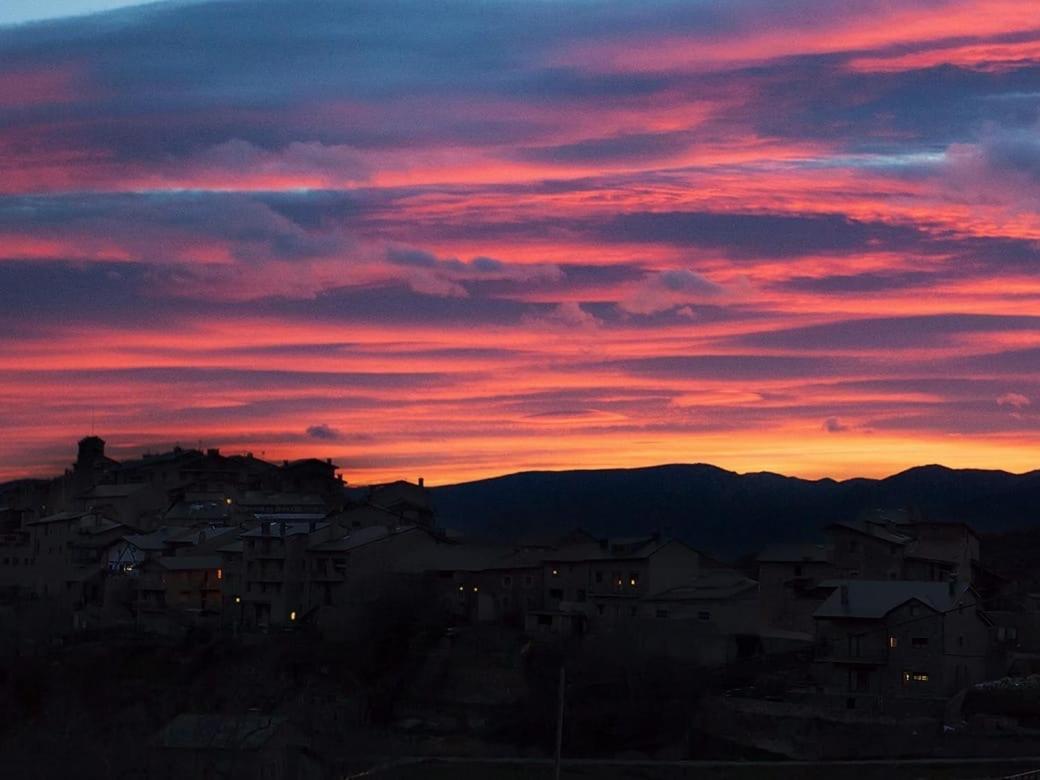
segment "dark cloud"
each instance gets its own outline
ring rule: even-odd
[[[328,441],[334,441],[340,439],[342,435],[341,431],[326,424],[312,425],[306,429],[307,436],[313,439]]]
[[[942,314],[899,317],[854,319],[818,325],[749,334],[733,338],[734,342],[745,346],[820,351],[843,349],[868,349],[881,350],[936,346],[948,343],[955,337],[966,334],[1011,331],[1040,331],[1040,316],[1015,315],[959,314]]]
[[[645,212],[619,215],[600,227],[597,232],[605,240],[627,243],[650,243],[724,250],[734,257],[762,258],[767,257],[794,257],[823,252],[849,252],[900,247],[922,243],[922,235],[916,228],[877,222],[861,222],[839,214],[815,215],[796,215],[696,212]]]

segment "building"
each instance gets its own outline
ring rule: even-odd
[[[103,583],[108,571],[109,552],[119,544],[127,529],[123,526],[101,515],[87,512],[66,512],[49,516],[26,524],[29,564],[23,564],[19,577],[21,589],[37,596],[56,598],[74,609],[90,604],[100,603],[103,595]]]
[[[873,711],[902,711],[895,708],[918,705],[923,712],[940,705],[957,692],[985,678],[991,622],[982,610],[976,593],[968,584],[918,581],[868,580],[832,580],[833,592],[815,613],[818,653],[814,671],[823,694],[832,706]]]
[[[222,591],[223,565],[221,556],[217,554],[201,555],[162,556],[148,561],[141,565],[138,577],[138,607],[141,612],[162,612],[170,610],[198,613],[219,613],[223,607]]]
[[[258,526],[242,534],[241,589],[242,618],[244,625],[265,628],[291,625],[303,617],[307,605],[307,552],[309,548],[333,539],[340,530],[338,526],[314,519],[304,522],[296,520],[293,515],[282,517],[272,515],[266,517]]]
[[[834,578],[836,572],[831,560],[831,548],[821,544],[784,544],[769,546],[757,556],[757,571],[760,590],[761,619],[763,626],[812,635],[814,631],[813,614],[829,594],[831,589],[821,587],[821,582]]]

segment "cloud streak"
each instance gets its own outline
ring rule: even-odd
[[[6,433],[0,479],[62,468],[95,408],[98,428],[123,452],[199,439],[283,457],[323,454],[346,464],[352,482],[414,474],[445,481],[528,468],[620,466],[693,459],[808,475],[882,474],[924,460],[1015,469],[1032,468],[1040,420],[1030,409],[1040,390],[1040,145],[1040,28],[1028,3],[969,0],[734,2],[483,3],[196,0],[0,28],[0,422]]]

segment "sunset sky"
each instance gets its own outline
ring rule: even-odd
[[[740,471],[771,470],[801,476],[880,476],[923,462],[1026,471],[1040,465],[1040,13],[1034,0],[704,0],[689,2],[559,0],[174,2],[105,10],[126,3],[69,1],[50,4],[63,18],[40,19],[39,2],[13,2],[0,16],[0,480],[55,472],[72,461],[76,439],[95,429],[116,458],[180,444],[281,457],[332,456],[352,483],[423,475],[431,485],[522,470],[708,462]]]

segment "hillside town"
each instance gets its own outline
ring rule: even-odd
[[[119,462],[107,456],[101,437],[81,439],[75,461],[62,476],[0,486],[0,649],[9,661],[61,649],[158,637],[191,654],[194,646],[246,648],[285,647],[375,647],[386,624],[394,624],[378,674],[400,654],[392,696],[377,697],[360,661],[348,670],[353,682],[344,683],[329,665],[352,666],[348,658],[306,665],[324,670],[325,683],[295,670],[278,695],[273,679],[250,682],[247,694],[223,693],[224,702],[171,713],[147,737],[148,776],[190,776],[201,764],[244,751],[274,777],[325,777],[344,765],[318,746],[322,736],[343,743],[344,733],[398,735],[412,750],[464,750],[505,750],[509,719],[538,699],[536,666],[553,684],[556,666],[566,666],[573,679],[616,656],[615,669],[669,669],[677,692],[681,680],[695,681],[675,732],[658,740],[633,737],[628,749],[644,756],[696,757],[713,748],[800,759],[956,755],[1032,755],[1040,735],[1039,677],[1030,676],[1040,667],[1040,594],[984,565],[979,538],[971,527],[894,508],[829,523],[823,539],[768,547],[741,564],[721,561],[685,541],[650,531],[634,516],[631,537],[602,539],[586,531],[580,506],[574,508],[574,527],[554,535],[528,536],[521,527],[511,542],[460,536],[442,525],[423,479],[352,488],[331,460],[311,459],[271,463],[252,455],[179,448]],[[289,706],[306,693],[307,718]],[[654,700],[655,681],[644,681],[641,695]],[[381,752],[388,755],[405,749],[392,740]],[[568,732],[580,747],[579,723]]]

